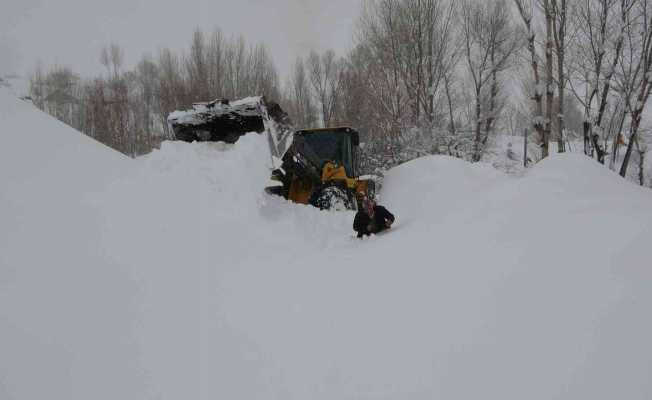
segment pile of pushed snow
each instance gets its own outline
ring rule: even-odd
[[[261,136],[249,135],[231,149],[217,145],[173,143],[143,160],[141,178],[133,176],[120,183],[132,189],[114,188],[102,196],[112,227],[105,230],[121,264],[133,266],[135,279],[144,286],[141,303],[145,307],[138,343],[153,386],[167,396],[269,398],[406,397],[489,398],[606,398],[622,392],[627,398],[644,398],[650,387],[645,378],[652,355],[644,345],[652,326],[643,316],[650,296],[640,282],[641,267],[620,268],[612,257],[620,257],[634,239],[646,234],[651,220],[650,194],[630,185],[580,157],[554,157],[534,169],[530,175],[521,179],[508,178],[485,165],[473,165],[447,157],[424,158],[402,166],[388,173],[384,199],[399,218],[395,232],[360,242],[350,238],[351,213],[326,213],[268,198],[260,191],[267,179],[265,142]],[[134,197],[145,200],[120,222],[119,213]],[[640,264],[648,255],[635,248],[628,256]],[[139,237],[156,237],[156,242],[137,241]],[[616,238],[608,234],[612,228],[623,232]],[[624,360],[633,366],[623,373]],[[149,181],[142,193],[135,188]],[[120,226],[130,226],[129,235]]]
[[[132,328],[137,325],[134,297],[138,291],[128,272],[112,262],[102,237],[99,212],[88,198],[89,194],[100,191],[130,168],[130,160],[42,113],[29,103],[17,99],[6,90],[0,88],[0,399],[52,398],[118,398],[129,392],[138,393],[137,388],[144,387],[141,367],[134,356],[138,351],[131,340]]]
[[[234,145],[165,143],[162,149],[132,163],[48,121],[49,128],[37,129],[38,113],[24,110],[24,128],[44,137],[71,135],[67,161],[49,162],[46,175],[39,160],[56,158],[36,143],[19,150],[27,163],[41,166],[13,176],[0,175],[0,212],[11,217],[6,204],[21,204],[23,194],[36,195],[52,176],[74,172],[70,165],[91,154],[87,169],[104,178],[96,184],[64,178],[67,202],[22,204],[22,217],[0,227],[0,332],[10,332],[0,340],[0,398],[17,399],[50,397],[76,399],[359,398],[645,399],[652,393],[651,321],[646,317],[651,300],[645,241],[652,225],[652,195],[626,183],[582,157],[551,157],[522,178],[508,177],[486,165],[473,165],[447,157],[422,158],[393,169],[386,177],[382,201],[399,217],[394,232],[361,241],[351,237],[352,213],[323,212],[266,196],[262,190],[268,179],[266,138],[251,133]],[[47,238],[37,234],[44,214],[58,214],[57,234]],[[19,139],[2,131],[1,146],[12,145]],[[5,191],[9,179],[15,187],[30,187],[30,191]],[[3,113],[0,126],[14,118]],[[39,250],[21,258],[31,247]]]

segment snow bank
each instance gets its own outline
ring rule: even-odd
[[[22,119],[5,112],[1,119],[43,138],[66,137],[72,149],[61,162],[35,139],[30,146],[19,147],[21,139],[2,130],[1,154],[13,157],[3,168],[24,160],[33,169],[0,175],[0,211],[3,223],[0,227],[0,398],[49,398],[84,399],[289,399],[380,398],[445,399],[648,399],[652,393],[651,321],[647,316],[652,299],[647,247],[652,219],[652,195],[613,176],[582,157],[552,157],[521,178],[508,177],[483,164],[473,165],[447,157],[420,158],[387,173],[382,200],[399,218],[394,232],[361,241],[351,237],[352,213],[323,212],[269,197],[261,192],[268,179],[266,138],[251,133],[234,145],[167,143],[158,151],[132,163],[30,111],[3,98],[2,106],[23,109]],[[48,179],[64,179],[62,201],[22,203],[27,195],[50,199]],[[74,163],[86,161],[84,170],[105,178],[86,181]]]
[[[69,398],[119,398],[126,393],[144,393],[142,370],[134,356],[138,351],[131,340],[133,327],[137,324],[134,295],[139,290],[132,282],[128,272],[111,262],[103,242],[98,210],[87,199],[89,194],[100,190],[130,169],[130,160],[42,113],[29,103],[18,100],[5,90],[0,88],[0,399]]]

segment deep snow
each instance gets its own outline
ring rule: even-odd
[[[268,179],[266,138],[250,133],[236,145],[165,143],[161,150],[135,161],[124,158],[41,113],[0,89],[0,399],[433,399],[649,399],[652,395],[652,319],[648,241],[652,232],[652,193],[626,182],[582,156],[550,157],[521,178],[507,177],[489,166],[443,157],[422,158],[393,169],[384,180],[383,201],[398,217],[396,231],[360,242],[351,236],[352,213],[322,212],[266,196],[261,191]]]

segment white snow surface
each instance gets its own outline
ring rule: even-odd
[[[13,94],[16,97],[24,97],[29,95],[29,91],[30,83],[29,79],[27,79],[21,76],[13,74],[8,75],[0,75],[0,88],[4,87],[8,88],[9,93]]]
[[[652,234],[652,194],[625,181],[579,155],[553,156],[520,178],[504,175],[491,167],[444,157],[421,158],[391,170],[384,181],[383,202],[399,219],[394,232],[360,241],[351,236],[352,213],[323,212],[269,197],[261,191],[268,179],[266,137],[249,134],[235,145],[164,143],[161,150],[133,162],[98,144],[0,90],[0,399],[432,399],[650,399],[652,395],[652,334],[649,241]]]

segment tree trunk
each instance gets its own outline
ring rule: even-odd
[[[531,49],[532,61],[532,67],[535,80],[535,86],[536,86],[534,98],[536,106],[536,118],[533,125],[535,129],[543,146],[545,140],[545,136],[543,120],[543,98],[542,94],[540,90],[540,78],[538,68],[538,63],[536,60],[536,55],[534,51],[534,37],[532,36],[530,45]]]
[[[611,65],[608,67],[610,68],[606,73],[602,90],[599,100],[599,105],[597,118],[595,122],[599,132],[602,132],[602,123],[605,113],[609,95],[611,88],[611,81],[619,60],[622,53],[624,42],[624,32],[621,32],[616,45],[615,55]],[[603,149],[596,145],[599,161],[603,164],[605,163],[605,158],[607,146]],[[621,23],[623,27],[626,25],[627,17],[627,12],[625,8],[625,2],[623,2],[621,8]]]
[[[645,154],[646,154],[645,150],[639,149],[639,184],[642,186],[646,185],[645,184],[645,172],[644,168],[645,162]]]
[[[456,129],[453,110],[453,104],[451,95],[450,90],[450,83],[447,75],[444,75],[444,80],[445,86],[448,105],[450,122],[450,126],[449,128],[452,135],[456,135]]]
[[[566,151],[564,138],[565,132],[565,99],[564,99],[566,80],[564,69],[565,59],[566,26],[567,10],[567,5],[566,0],[561,0],[561,10],[557,4],[557,0],[554,0],[554,5],[555,17],[553,20],[553,24],[555,36],[555,42],[557,50],[558,85],[558,96],[559,100],[558,119],[558,152],[562,153]],[[557,17],[559,14],[559,27],[557,27]]]
[[[564,136],[565,132],[564,105],[564,88],[562,83],[560,83],[558,88],[559,92],[558,98],[559,102],[558,123],[558,152],[563,153],[566,151],[565,146]]]
[[[592,138],[592,143],[595,150],[597,154],[598,160],[601,164],[605,165],[605,157],[606,153],[605,149],[603,149],[599,142],[599,136],[596,132],[591,136]]]
[[[641,119],[641,112],[638,108],[634,113],[633,117],[633,121],[631,129],[631,133],[628,144],[627,148],[620,171],[620,175],[624,178],[627,174],[628,167],[633,149],[634,144],[637,139],[638,130],[640,125]]]
[[[528,131],[529,130],[525,129],[524,134],[524,146],[523,157],[524,167],[527,168],[528,164]]]
[[[618,116],[619,120],[619,124],[614,139],[612,147],[612,153],[611,157],[610,166],[609,166],[611,170],[615,170],[615,165],[618,160],[619,150],[620,152],[620,147],[624,142],[622,133],[625,117],[624,113]]]
[[[528,32],[528,47],[531,57],[531,64],[535,85],[534,99],[536,106],[536,116],[533,125],[542,143],[545,143],[545,135],[543,127],[543,117],[542,94],[540,88],[540,79],[535,44],[535,38],[536,38],[532,24],[532,16],[527,14],[523,3],[519,0],[514,0],[523,21]],[[546,152],[547,150],[547,143],[546,145]]]
[[[494,121],[496,113],[496,108],[497,84],[497,72],[495,62],[495,48],[492,48],[491,53],[492,77],[492,82],[490,90],[490,106],[487,118],[486,125],[486,136],[484,139],[484,143],[486,143],[488,137],[492,131]]]
[[[584,151],[585,155],[589,156],[590,154],[590,130],[591,126],[590,122],[584,120],[583,125],[583,129],[584,147]]]
[[[544,141],[542,147],[542,157],[545,158],[549,156],[549,144],[552,127],[552,115],[554,91],[553,88],[553,62],[552,17],[549,0],[544,0],[545,15],[546,21],[546,47],[545,51],[546,65],[546,115],[544,133]]]
[[[473,160],[475,162],[479,162],[481,158],[481,151],[482,153],[481,144],[482,140],[481,125],[482,124],[481,117],[480,91],[476,91],[476,123],[475,142]]]

